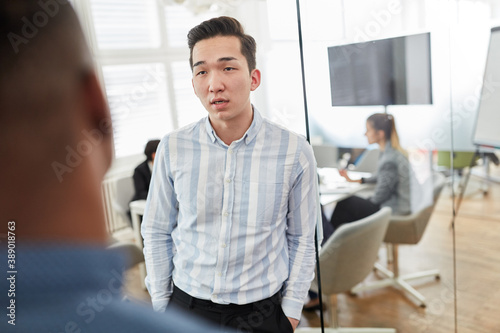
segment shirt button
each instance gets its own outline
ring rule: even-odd
[[[227,245],[224,243],[222,244],[221,245],[222,248],[226,248]]]
[[[232,149],[228,149],[228,151],[231,155],[233,152],[233,150]]]
[[[224,212],[224,216],[226,216],[226,217],[230,214],[227,212],[228,211]]]
[[[226,180],[227,183],[230,183],[231,181],[230,177],[229,179],[228,177]]]
[[[217,272],[217,276],[221,277],[222,276],[221,272]]]

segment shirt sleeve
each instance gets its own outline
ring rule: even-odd
[[[168,152],[168,139],[163,139],[158,148],[153,169],[151,184],[141,228],[141,232],[144,239],[144,254],[147,272],[145,283],[152,300],[153,310],[161,312],[165,310],[173,290],[172,281],[174,247],[171,234],[177,224],[178,206],[174,190],[173,182],[169,168],[170,158]]]
[[[374,203],[379,205],[384,202],[387,201],[396,190],[397,185],[398,181],[398,171],[396,163],[390,161],[382,164],[379,169],[377,179],[374,195],[369,199]]]
[[[315,158],[312,152],[312,148],[305,142],[299,156],[298,162],[296,167],[297,173],[289,195],[289,208],[287,216],[287,224],[288,228],[286,233],[289,253],[289,276],[284,285],[282,305],[283,310],[287,317],[300,319],[302,308],[312,280],[314,276],[315,254],[314,236],[316,228],[319,208],[318,193],[318,187]]]

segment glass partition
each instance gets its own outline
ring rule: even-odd
[[[438,268],[441,279],[421,278],[409,283],[425,297],[426,308],[417,306],[411,296],[393,287],[363,292],[355,296],[344,294],[338,295],[339,325],[347,327],[393,327],[399,332],[491,332],[500,322],[492,315],[500,302],[498,293],[500,260],[495,255],[498,249],[500,212],[496,203],[500,195],[499,183],[484,180],[485,173],[495,180],[500,179],[500,168],[495,164],[497,150],[481,148],[470,179],[466,187],[468,167],[476,149],[472,139],[482,87],[494,93],[498,85],[494,79],[482,84],[491,27],[500,21],[500,5],[490,1],[391,1],[387,0],[333,1],[301,1],[300,8],[310,142],[314,145],[336,147],[335,161],[323,162],[338,166],[356,168],[365,152],[378,147],[368,145],[364,135],[366,118],[373,113],[386,112],[394,116],[402,146],[407,150],[415,177],[413,183],[423,195],[412,192],[414,211],[428,204],[432,197],[432,173],[444,175],[445,184],[422,238],[415,245],[399,245],[399,271],[403,274]],[[270,114],[277,114],[289,123],[298,122],[297,130],[305,133],[299,122],[304,102],[302,90],[295,1],[268,0],[269,42],[271,46],[265,65],[271,79],[265,83]],[[375,103],[372,97],[387,93],[368,89],[370,80],[385,80],[394,95],[403,86],[408,96],[427,94],[428,98],[413,103],[410,99]],[[430,35],[428,44],[402,43],[377,51],[374,41],[386,41],[413,35]],[[316,327],[320,326],[319,311],[303,314],[300,327]],[[332,75],[335,66],[348,71],[334,87]],[[378,261],[392,269],[389,253],[382,247]],[[336,48],[343,58],[336,64],[332,62],[332,50]],[[366,281],[378,281],[383,276],[373,272]],[[355,97],[341,94],[349,94],[357,79]],[[420,66],[428,60],[430,68]],[[462,204],[457,206],[462,193]],[[371,102],[359,102],[365,98]]]

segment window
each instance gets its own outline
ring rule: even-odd
[[[212,11],[196,14],[181,5],[160,0],[74,0],[73,3],[78,10],[89,37],[103,81],[110,108],[114,129],[114,138],[115,158],[141,154],[148,140],[160,138],[172,130],[197,120],[206,115],[206,111],[193,93],[191,82],[191,73],[188,62],[187,35],[190,28],[209,18],[220,15],[220,12]]]

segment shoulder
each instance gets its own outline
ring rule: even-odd
[[[134,171],[141,171],[145,169],[146,168],[148,168],[149,170],[148,161],[146,160],[144,161],[137,166]]]
[[[168,133],[162,138],[158,147],[163,149],[168,148],[169,143],[172,141],[182,141],[187,140],[192,141],[194,138],[199,136],[199,131],[206,131],[205,128],[206,117],[196,122],[187,125],[172,131]]]
[[[394,164],[408,163],[408,158],[401,152],[391,147],[385,150],[383,154],[382,158],[380,162],[383,163],[396,163]]]
[[[282,138],[286,138],[290,141],[296,142],[298,148],[303,149],[308,146],[312,150],[312,149],[304,136],[288,129],[282,125],[276,123],[266,118],[263,118],[263,124],[267,131],[271,131],[277,135]]]
[[[265,132],[266,137],[274,138],[272,140],[279,140],[279,142],[274,142],[286,148],[286,155],[291,158],[299,171],[317,166],[313,151],[311,146],[304,136],[290,130],[281,125],[264,118],[263,123],[266,133]]]

